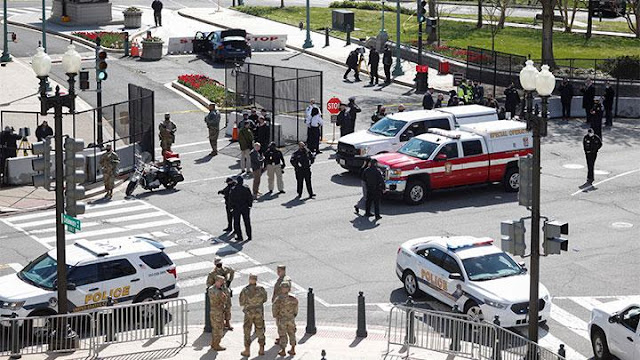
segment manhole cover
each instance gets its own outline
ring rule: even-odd
[[[169,227],[171,228],[166,228],[162,231],[168,234],[187,234],[193,231],[194,230],[186,227]]]
[[[564,164],[563,167],[569,169],[583,169],[584,167],[584,165],[578,164]]]
[[[180,239],[176,241],[174,241],[178,244],[187,246],[194,245],[198,245],[203,243],[205,241],[204,240],[196,238],[183,238],[185,239]]]
[[[624,229],[633,227],[633,225],[632,223],[622,222],[615,222],[611,224],[612,227],[617,228],[622,228]]]

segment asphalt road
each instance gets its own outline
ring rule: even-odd
[[[193,104],[164,86],[182,73],[201,73],[222,80],[223,69],[191,56],[167,56],[162,61],[149,63],[131,59],[110,59],[109,80],[105,82],[105,103],[126,99],[124,84],[131,82],[151,88],[156,94],[156,114],[170,112],[179,129],[175,149],[181,153],[186,181],[174,191],[137,192],[137,200],[119,203],[113,208],[124,213],[151,209],[159,221],[152,226],[179,247],[167,250],[187,252],[210,246],[210,240],[228,242],[236,267],[246,269],[234,286],[243,285],[247,272],[259,270],[262,278],[270,276],[278,263],[285,263],[300,292],[311,286],[321,302],[317,307],[318,321],[355,326],[356,313],[354,305],[359,291],[363,291],[369,305],[367,316],[369,324],[385,325],[389,303],[403,302],[407,299],[394,272],[395,257],[399,244],[409,239],[429,235],[466,235],[499,237],[500,221],[527,216],[527,210],[517,205],[516,195],[504,193],[500,185],[478,186],[434,193],[425,204],[412,207],[389,199],[382,204],[382,220],[375,223],[353,214],[353,206],[361,196],[359,180],[341,169],[334,161],[332,148],[328,144],[312,169],[316,200],[295,200],[293,171],[290,167],[285,170],[285,195],[261,197],[252,210],[255,240],[239,244],[232,241],[220,230],[226,226],[222,198],[215,193],[223,187],[224,178],[239,171],[237,146],[221,140],[222,154],[212,159],[205,156],[209,151],[201,112]],[[557,338],[587,358],[590,353],[589,342],[578,328],[590,318],[583,301],[607,301],[623,296],[638,295],[637,259],[638,255],[637,231],[640,208],[638,198],[640,127],[635,119],[616,122],[614,129],[604,131],[604,146],[598,157],[595,188],[583,193],[578,187],[586,178],[581,140],[586,128],[580,121],[551,121],[548,137],[543,140],[542,166],[542,214],[570,223],[569,251],[559,256],[549,256],[541,260],[541,279],[554,297],[554,304],[565,312],[548,322],[547,342]],[[364,109],[357,126],[364,129],[376,104],[416,103],[420,99],[404,87],[368,88],[365,82],[355,84],[342,82],[342,67],[292,52],[257,54],[251,61],[295,67],[321,69],[324,73],[324,98],[356,96]],[[0,222],[1,264],[24,264],[46,249],[51,234],[33,233],[22,220],[9,217]],[[198,283],[209,268],[192,265],[191,260],[211,261],[211,257],[182,256],[178,262],[181,281],[189,282],[181,294],[197,299],[203,290]],[[123,235],[135,233],[152,219],[127,223],[126,215],[118,214],[119,222],[98,216],[95,229],[116,228]],[[189,319],[199,322],[203,317],[201,302],[194,301]],[[115,236],[88,228],[81,233],[92,240]],[[66,41],[52,39],[48,42],[53,52],[61,53]],[[16,56],[30,56],[29,49],[20,43],[14,49]],[[425,297],[426,306],[444,310],[444,305]],[[80,93],[81,98],[93,104],[93,93]],[[12,266],[0,266],[0,274],[12,273]],[[54,76],[63,77],[58,64],[53,70]],[[117,192],[115,200],[123,200],[123,193]],[[233,319],[239,319],[239,310],[236,306]],[[109,205],[96,202],[96,209]]]

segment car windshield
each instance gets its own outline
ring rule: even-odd
[[[57,261],[47,254],[44,254],[26,266],[23,270],[18,273],[19,278],[24,281],[38,287],[48,289],[54,289],[54,285],[57,279]],[[70,266],[67,266],[67,270],[69,270]]]
[[[410,156],[419,158],[423,160],[427,160],[436,149],[438,146],[438,144],[414,138],[407,142],[404,146],[399,149],[398,152]]]
[[[393,137],[404,127],[406,123],[405,121],[392,119],[388,117],[384,117],[369,128],[369,131],[373,133],[389,137]]]
[[[468,278],[472,281],[480,281],[489,280],[521,274],[524,270],[509,257],[509,256],[504,253],[495,253],[461,260],[466,271]]]

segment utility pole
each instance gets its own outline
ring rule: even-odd
[[[306,38],[304,43],[303,46],[304,49],[311,48],[314,46],[311,39],[310,32],[310,0],[306,0]]]
[[[531,257],[530,264],[531,270],[529,314],[529,326],[528,330],[529,340],[537,343],[538,339],[538,318],[539,310],[538,306],[539,298],[540,249],[540,184],[541,154],[540,137],[541,119],[533,115],[533,94],[530,90],[526,95],[528,121],[532,121],[533,129],[533,166],[532,183],[533,191],[531,212],[532,216],[531,233]]]
[[[400,44],[401,40],[400,25],[400,10],[401,12],[400,0],[395,0],[397,1],[396,22],[396,60],[395,67],[393,71],[393,75],[397,77],[398,76],[402,76],[404,73],[401,63],[401,56],[400,51],[401,53]]]
[[[97,36],[96,41],[95,55],[96,67],[96,76],[97,88],[96,86],[97,106],[96,112],[97,118],[97,137],[96,141],[98,145],[102,148],[103,139],[102,116],[102,81],[99,75],[100,71],[99,66],[99,54],[101,50],[101,38]]]
[[[11,57],[8,45],[8,31],[7,16],[8,18],[7,11],[8,13],[7,4],[8,0],[4,0],[3,5],[3,14],[4,18],[3,25],[3,52],[1,57],[0,58],[0,62],[7,62],[11,61]]]

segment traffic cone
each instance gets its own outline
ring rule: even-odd
[[[131,47],[130,52],[132,57],[139,57],[140,55],[139,46],[137,41],[138,40],[134,41]]]
[[[234,124],[232,131],[232,141],[238,141],[238,135],[239,135],[237,126]]]

